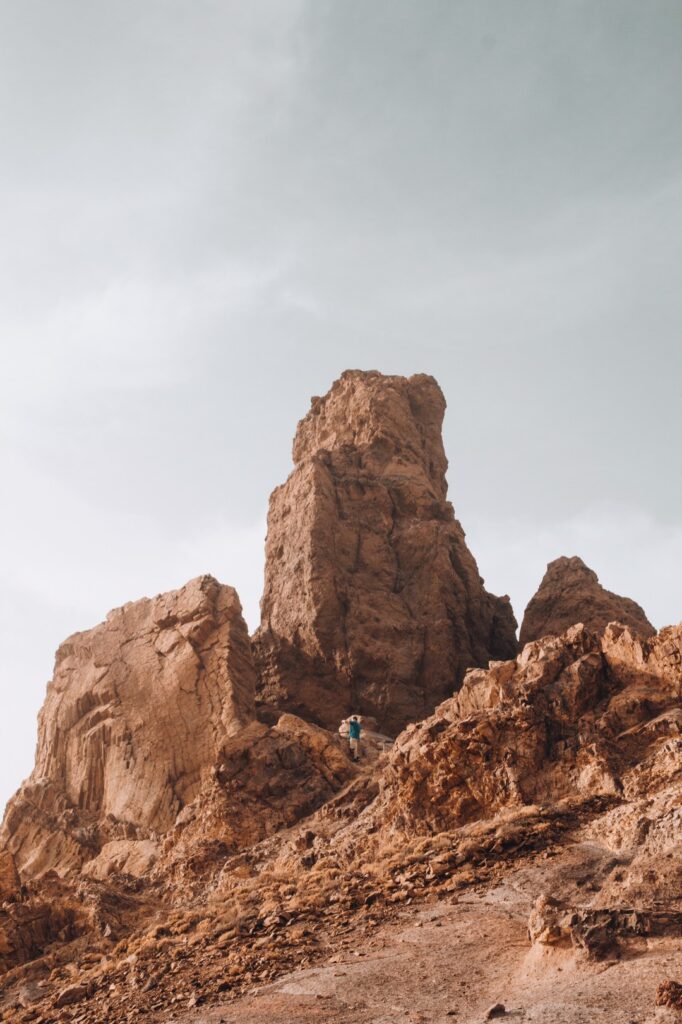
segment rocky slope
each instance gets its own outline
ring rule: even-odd
[[[579,622],[594,631],[601,631],[611,622],[618,621],[630,627],[634,632],[643,637],[649,637],[656,632],[640,606],[631,599],[614,594],[601,586],[597,576],[579,557],[560,557],[549,564],[538,590],[527,606],[520,631],[520,642],[522,646],[543,636],[560,635],[571,626]]]
[[[350,711],[373,715],[382,731],[395,733],[407,723],[427,714],[459,684],[467,668],[516,653],[515,622],[509,601],[488,594],[446,495],[446,460],[440,432],[446,403],[435,379],[422,375],[407,378],[348,370],[323,398],[314,398],[309,413],[299,424],[293,446],[294,470],[285,484],[274,491],[270,501],[261,625],[254,642],[262,683],[260,698],[266,706],[291,710],[333,729]]]
[[[516,660],[469,672],[459,693],[439,707],[433,716],[404,730],[395,746],[386,782],[387,820],[411,831],[420,823],[432,830],[456,827],[497,814],[501,809],[577,797],[653,794],[656,771],[665,774],[682,753],[682,727],[682,628],[670,628],[648,641],[639,640],[630,630],[614,622],[599,636],[577,624],[560,637],[550,637],[526,646]]]
[[[616,623],[598,636],[577,625],[562,636],[529,644],[516,659],[469,672],[459,693],[398,737],[392,752],[356,769],[331,734],[285,714],[274,728],[254,722],[225,744],[212,779],[167,832],[157,864],[142,879],[114,871],[104,882],[81,874],[62,881],[51,875],[19,885],[6,856],[2,873],[7,896],[0,912],[0,1004],[5,1020],[124,1024],[141,1016],[155,1022],[316,1021],[324,998],[325,1021],[386,1020],[386,999],[398,1018],[479,1022],[490,1005],[501,1000],[510,1012],[543,1024],[581,1024],[591,1012],[609,1024],[674,1019],[675,978],[682,970],[682,625],[644,641]],[[437,926],[458,949],[457,962],[440,958]],[[599,973],[609,964],[620,964],[613,982]]]
[[[300,424],[294,448],[295,470],[271,501],[263,617],[253,653],[236,592],[205,575],[178,591],[118,608],[100,625],[63,643],[41,715],[35,770],[9,805],[0,832],[0,1020],[14,1024],[249,1024],[329,1023],[476,1024],[498,1016],[538,1024],[673,1024],[682,1005],[682,625],[654,632],[633,603],[608,594],[579,560],[558,560],[528,617],[528,629],[550,630],[517,652],[509,603],[486,593],[446,496],[441,429],[444,401],[432,377],[403,378],[346,373]],[[374,713],[379,731],[409,723],[394,741],[367,729],[362,761],[355,765],[336,726],[349,709]],[[609,609],[622,621],[591,628]]]

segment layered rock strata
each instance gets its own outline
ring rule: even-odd
[[[103,624],[65,640],[57,652],[55,670],[40,717],[35,770],[8,806],[0,834],[0,847],[12,852],[22,876],[35,877],[55,867],[61,874],[79,868],[111,843],[122,867],[137,873],[147,867],[159,835],[171,827],[180,811],[198,795],[204,774],[215,764],[226,740],[254,720],[255,675],[248,634],[236,591],[205,575],[174,592],[128,604],[110,613]]]
[[[293,447],[294,470],[285,484],[275,490],[270,499],[261,626],[255,638],[263,704],[287,709],[333,729],[352,710],[375,717],[380,729],[394,734],[408,722],[424,716],[456,688],[468,668],[516,654],[515,622],[509,600],[488,594],[446,494],[446,459],[440,434],[446,403],[434,378],[422,374],[408,378],[348,370],[323,398],[313,398],[309,413],[298,425]]]
[[[560,635],[572,625],[579,623],[596,632],[600,632],[611,622],[618,621],[630,627],[632,631],[644,638],[657,632],[648,620],[644,611],[635,601],[611,592],[602,587],[596,574],[578,557],[560,557],[549,564],[539,588],[527,606],[520,631],[520,642],[522,646],[543,636]]]

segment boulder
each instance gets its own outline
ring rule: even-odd
[[[516,654],[515,619],[508,599],[488,594],[447,496],[446,461],[441,433],[445,401],[437,383],[431,376],[385,376],[377,372],[346,371],[324,398],[313,398],[309,413],[298,425],[293,448],[294,469],[285,484],[274,491],[270,500],[261,626],[253,640],[261,679],[259,698],[263,709],[288,710],[332,729],[351,711],[375,717],[380,731],[394,734],[407,723],[421,718],[456,689],[468,668]]]
[[[561,557],[548,564],[547,570],[538,590],[527,606],[520,631],[520,645],[525,644],[549,635],[560,635],[573,625],[581,623],[592,631],[600,632],[613,620],[630,627],[633,632],[642,637],[652,636],[656,631],[639,605],[631,599],[614,594],[602,587],[596,574],[578,557]]]

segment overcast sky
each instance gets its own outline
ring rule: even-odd
[[[32,767],[36,719],[59,642],[125,601],[172,588],[205,571],[238,587],[250,626],[257,625],[267,495],[288,473],[295,422],[346,367],[435,374],[448,398],[445,434],[451,496],[489,589],[511,595],[518,619],[551,558],[581,554],[608,587],[637,599],[657,627],[682,618],[681,326],[682,172],[682,5],[676,0],[133,0],[0,0],[0,427],[2,431],[0,735],[0,807]]]

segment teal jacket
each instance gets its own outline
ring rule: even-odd
[[[360,722],[351,720],[349,723],[349,739],[359,739],[361,731],[361,726]]]

